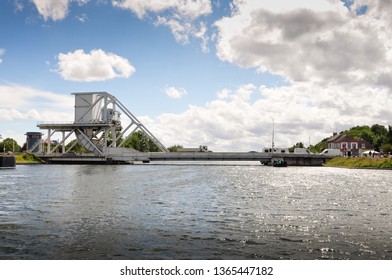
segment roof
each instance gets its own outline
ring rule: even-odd
[[[330,143],[337,143],[348,142],[352,142],[365,143],[367,147],[372,147],[372,146],[369,142],[358,136],[354,136],[345,134],[339,134],[328,139],[327,142]]]
[[[337,140],[343,136],[346,136],[343,134],[338,134],[334,136],[333,136],[326,141],[329,142],[338,142]]]
[[[345,134],[336,135],[339,137],[337,137],[335,136],[330,138],[328,141],[329,142],[337,143],[346,142],[351,142],[355,141],[358,142],[363,141],[363,139],[359,137]]]

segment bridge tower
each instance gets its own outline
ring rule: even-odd
[[[78,142],[88,150],[97,156],[108,158],[122,158],[125,154],[128,158],[131,154],[136,154],[141,152],[135,150],[123,147],[124,143],[131,137],[133,132],[141,131],[163,152],[169,152],[165,146],[119,101],[116,97],[106,92],[85,92],[81,93],[72,93],[75,97],[75,117],[73,122],[55,123],[40,122],[37,125],[40,129],[48,129],[46,154],[49,155],[61,147],[63,153],[67,153],[72,147],[65,151],[65,141],[72,135],[77,138]],[[61,140],[57,142],[55,147],[51,149],[51,137],[59,131],[62,135]]]

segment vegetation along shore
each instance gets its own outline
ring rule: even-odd
[[[16,159],[16,164],[38,164],[43,163],[43,161],[39,159],[39,158],[32,154],[26,153],[23,153],[15,155]]]
[[[392,169],[392,159],[388,158],[353,158],[341,157],[337,157],[328,161],[325,165],[325,166],[332,167],[336,167],[357,168],[363,168],[384,169]]]

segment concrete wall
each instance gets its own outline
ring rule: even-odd
[[[285,158],[286,163],[287,161],[288,166],[321,166],[329,160],[328,158],[312,157],[291,157],[289,158]]]
[[[16,158],[13,156],[4,156],[0,155],[0,168],[14,168],[16,165]]]

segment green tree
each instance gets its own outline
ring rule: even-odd
[[[329,138],[330,137],[326,138],[321,141],[314,146],[314,150],[311,150],[311,152],[318,153],[322,152],[323,150],[328,148],[328,146],[327,142]]]
[[[392,126],[390,125],[388,125],[387,141],[388,144],[392,144]]]
[[[381,146],[381,150],[382,149],[384,154],[387,154],[392,152],[392,144],[384,144]]]
[[[371,127],[371,131],[376,135],[380,135],[378,136],[385,135],[385,137],[388,133],[388,131],[385,127],[385,126],[377,124],[375,124]]]
[[[121,133],[122,132],[117,131],[116,134],[116,144],[117,146],[121,144],[123,140],[123,137],[120,137]],[[109,130],[107,143],[108,147],[113,141],[112,133]]]
[[[365,125],[366,126],[359,126],[353,127],[348,130],[340,132],[340,134],[344,134],[351,135],[356,137],[360,137],[370,143],[376,150],[383,149],[385,144],[392,144],[392,127],[388,125],[388,130],[384,125],[375,124],[370,127]],[[327,140],[330,138],[327,138],[315,145],[316,150],[321,151],[327,147]]]
[[[171,152],[178,152],[180,148],[181,149],[184,147],[181,145],[174,145],[169,147],[168,146],[168,150]]]
[[[304,148],[304,144],[302,142],[298,142],[300,143],[297,143],[293,146],[289,148],[289,152],[294,152],[294,149],[297,148]]]
[[[89,152],[85,147],[81,145],[77,139],[75,139],[66,145],[65,150],[68,151],[68,149],[72,146],[73,146],[71,150],[69,150],[69,152],[82,153],[87,153]]]
[[[378,150],[380,149],[382,145],[387,143],[388,135],[388,130],[382,125],[375,124],[371,127],[371,131],[373,132],[374,137],[373,146]]]
[[[374,136],[372,132],[370,131],[363,131],[360,136],[363,139],[372,145],[374,145]]]
[[[2,141],[4,142],[0,142],[0,152],[7,151],[5,152],[9,151],[20,152],[21,150],[21,148],[15,140],[11,138],[7,138]]]
[[[158,146],[142,131],[138,131],[134,132],[125,142],[123,146],[126,147],[135,149],[142,152],[158,152],[159,150]]]
[[[355,126],[357,127],[353,127],[348,130],[341,132],[340,133],[340,134],[344,134],[361,137],[361,136],[363,133],[367,133],[371,135],[373,134],[370,127],[368,126]]]

